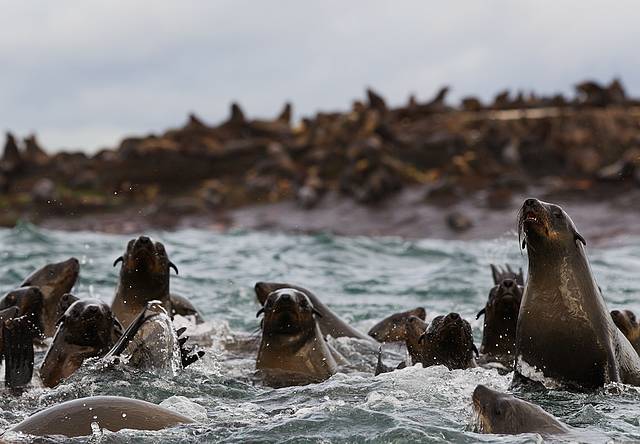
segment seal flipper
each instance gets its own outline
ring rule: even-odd
[[[3,350],[5,357],[5,386],[15,388],[27,385],[31,380],[33,374],[34,360],[34,353],[33,340],[36,335],[34,325],[27,315],[21,317],[4,321],[2,328]]]
[[[181,336],[186,331],[186,327],[183,327],[176,331],[176,336],[178,337],[178,341],[180,349],[182,366],[184,368],[192,364],[204,356],[205,352],[201,350],[197,350],[195,345],[185,346],[186,341],[190,338],[187,336]]]
[[[4,325],[5,321],[15,318],[17,315],[19,310],[17,306],[12,306],[0,311],[0,362],[1,364],[4,357],[4,339],[3,341],[4,333]]]
[[[129,343],[133,339],[144,323],[159,315],[155,312],[147,313],[149,305],[155,301],[147,302],[147,307],[140,312],[124,332],[118,341],[103,358],[107,359],[113,356],[119,356],[126,348]]]
[[[382,346],[380,346],[378,352],[377,363],[375,371],[375,376],[380,375],[378,374],[390,372],[394,370],[393,368],[387,366],[383,363],[382,356]]]

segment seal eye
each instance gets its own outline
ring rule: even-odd
[[[494,415],[498,417],[502,416],[502,410],[500,406],[495,406],[493,410]]]

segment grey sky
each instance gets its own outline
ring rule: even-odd
[[[619,75],[630,92],[640,95],[640,65],[637,61],[639,3],[628,1],[469,1],[465,2],[393,1],[174,1],[0,1],[0,125],[22,136],[34,130],[47,150],[81,147],[92,151],[102,146],[114,146],[126,134],[143,134],[181,125],[191,110],[212,124],[226,117],[230,102],[237,99],[250,117],[273,117],[287,99],[293,102],[297,117],[321,110],[344,109],[370,85],[396,105],[405,102],[411,91],[425,101],[443,84],[452,85],[451,101],[472,93],[488,99],[503,87],[533,89],[541,93],[570,92],[574,83],[587,77],[607,81]]]

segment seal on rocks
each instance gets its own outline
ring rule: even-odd
[[[586,243],[567,214],[560,206],[530,198],[525,200],[518,217],[519,233],[524,236],[521,245],[527,249],[529,261],[528,277],[518,317],[516,337],[516,356],[514,382],[532,380],[547,386],[563,386],[580,390],[600,387],[610,382],[620,382],[636,385],[640,385],[640,358],[627,339],[615,325],[611,317],[591,271],[585,248]]]

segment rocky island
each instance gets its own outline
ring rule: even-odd
[[[640,194],[640,101],[627,96],[619,79],[607,85],[586,81],[576,85],[573,98],[501,91],[490,104],[469,96],[453,107],[446,102],[448,88],[442,88],[432,100],[422,102],[411,96],[405,106],[391,108],[380,94],[368,88],[365,99],[354,101],[350,111],[321,113],[292,122],[292,105],[287,103],[277,117],[269,120],[250,119],[238,104],[232,104],[227,120],[214,126],[191,114],[184,126],[158,134],[126,138],[116,147],[89,156],[82,151],[47,154],[33,134],[21,140],[8,132],[0,164],[0,226],[12,226],[22,219],[45,227],[123,232],[190,227],[271,229],[304,232],[331,231],[339,234],[398,235],[413,237],[471,238],[496,236],[513,227],[513,214],[522,197],[530,194],[575,205],[572,214],[586,212],[600,237],[633,232]],[[612,207],[616,209],[615,221],[610,216]]]

